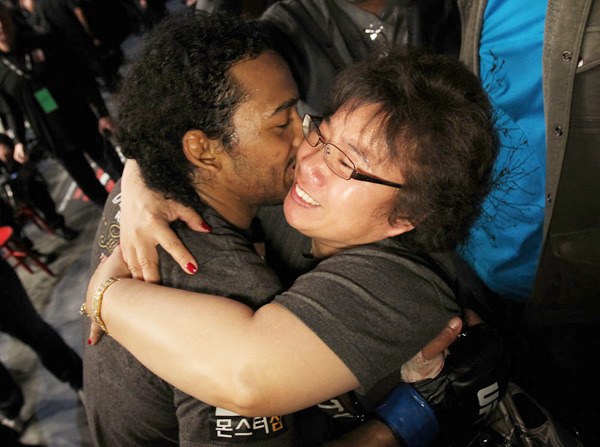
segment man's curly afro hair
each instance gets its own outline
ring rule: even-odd
[[[142,50],[127,74],[117,98],[117,123],[116,136],[126,157],[136,160],[149,187],[187,206],[199,206],[199,200],[192,181],[193,165],[187,161],[182,150],[182,138],[190,129],[201,129],[210,139],[221,139],[225,148],[231,148],[236,140],[231,118],[245,94],[230,75],[230,69],[236,62],[255,58],[271,48],[268,36],[261,31],[258,24],[223,14],[210,15],[195,11],[166,18],[149,33]]]

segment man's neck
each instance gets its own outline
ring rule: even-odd
[[[214,194],[210,192],[203,191],[198,193],[202,201],[202,202],[214,209],[219,215],[232,224],[237,227],[244,230],[249,229],[252,221],[258,211],[258,206],[248,204],[234,197],[224,196],[220,194]]]

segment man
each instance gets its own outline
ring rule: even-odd
[[[160,260],[163,283],[178,287],[226,294],[257,307],[280,289],[279,281],[253,249],[250,240],[250,225],[259,205],[280,201],[292,179],[295,148],[301,141],[300,122],[295,107],[298,96],[297,88],[284,61],[268,47],[266,38],[253,26],[222,17],[206,17],[190,14],[176,19],[170,19],[154,33],[143,56],[135,64],[119,103],[121,121],[118,136],[127,156],[136,160],[147,183],[156,190],[201,212],[213,230],[213,234],[199,236],[182,227],[177,233],[208,257],[199,267],[203,274],[194,277],[184,274],[168,256]],[[244,418],[200,402],[172,387],[146,369],[109,337],[103,337],[97,346],[86,348],[84,357],[88,420],[96,445],[160,446],[220,443],[227,446],[240,439],[251,445],[293,445],[294,435],[292,417]],[[108,203],[96,239],[93,258],[97,263],[101,251],[108,253],[118,241],[118,187]],[[145,108],[152,110],[147,115],[139,112]],[[262,82],[265,77],[269,79],[268,87]]]

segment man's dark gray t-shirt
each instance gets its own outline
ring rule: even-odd
[[[84,385],[87,401],[86,408],[89,425],[95,444],[108,447],[121,446],[150,446],[163,447],[171,445],[193,446],[230,445],[284,446],[293,446],[292,417],[244,417],[210,406],[187,395],[152,373],[106,334],[96,346],[86,346],[84,353]],[[160,270],[163,284],[171,287],[230,297],[256,308],[269,301],[281,290],[280,282],[253,248],[247,234],[224,221],[214,210],[208,208],[200,213],[212,229],[211,234],[195,233],[182,224],[174,226],[177,234],[196,257],[199,271],[194,275],[187,275],[165,251],[160,251]],[[98,262],[100,253],[109,254],[119,242],[119,182],[108,199],[96,236],[92,256],[93,268]]]

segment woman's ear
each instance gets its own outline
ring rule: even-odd
[[[221,155],[223,152],[220,142],[217,140],[209,139],[203,131],[195,129],[187,131],[183,137],[182,142],[183,150],[187,160],[195,166],[205,171],[216,172],[220,171],[222,166],[221,161]]]
[[[390,224],[387,237],[397,236],[401,234],[406,233],[414,229],[415,227],[411,222],[404,218],[397,218],[394,222]]]

